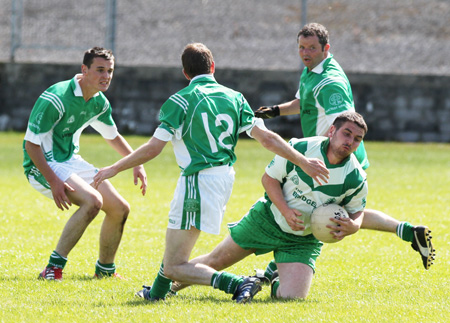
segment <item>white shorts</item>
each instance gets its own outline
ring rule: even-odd
[[[93,165],[85,161],[80,155],[75,155],[67,161],[63,162],[47,162],[50,167],[61,180],[65,182],[74,174],[78,175],[79,177],[83,179],[86,183],[91,184],[95,175],[99,171]],[[32,187],[36,189],[37,191],[50,198],[53,199],[52,193],[50,187],[48,183],[39,171],[34,167],[28,176],[28,180]]]
[[[170,207],[168,228],[173,229],[189,230],[192,226],[204,232],[214,234],[219,234],[221,225],[225,210],[226,204],[230,198],[235,177],[235,172],[232,166],[225,165],[206,169],[189,176],[180,176]]]

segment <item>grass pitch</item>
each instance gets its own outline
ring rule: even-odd
[[[141,197],[138,187],[133,186],[131,170],[122,173],[111,180],[120,193],[130,202],[132,209],[118,254],[116,263],[119,273],[130,279],[125,281],[91,279],[98,253],[98,236],[102,219],[102,214],[91,224],[78,244],[70,254],[62,284],[37,281],[38,273],[43,269],[65,223],[75,209],[63,212],[57,209],[53,202],[33,190],[24,177],[22,167],[22,133],[0,133],[0,178],[0,221],[0,322],[13,322],[218,322],[445,322],[450,320],[450,235],[450,144],[407,144],[366,142],[371,165],[368,170],[369,186],[368,207],[381,210],[401,220],[407,220],[414,224],[424,224],[430,226],[438,257],[429,271],[424,271],[418,254],[393,234],[364,230],[335,244],[325,245],[317,263],[318,268],[307,300],[271,301],[269,288],[263,288],[251,304],[239,305],[232,302],[229,295],[209,287],[192,287],[163,303],[149,304],[133,296],[143,283],[152,283],[162,258],[168,209],[179,173],[169,144],[161,156],[145,165],[149,182],[148,196]],[[209,252],[227,235],[226,223],[240,219],[263,193],[260,178],[272,155],[252,140],[241,140],[237,147],[236,180],[232,197],[228,205],[220,236],[202,234],[194,250],[193,256]],[[97,135],[83,135],[81,143],[81,155],[98,167],[106,166],[117,160],[119,156]],[[257,257],[252,256],[228,269],[232,273],[248,275],[256,268],[264,268],[271,258],[271,254]],[[149,138],[142,137],[126,137],[135,149]]]

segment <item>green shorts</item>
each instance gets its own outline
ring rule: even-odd
[[[305,236],[299,236],[282,231],[276,222],[270,209],[270,202],[264,200],[260,200],[255,203],[247,214],[238,222],[227,224],[233,241],[244,249],[255,249],[255,255],[261,255],[273,251],[274,257],[276,263],[303,263],[311,267],[315,272],[315,263],[317,258],[320,254],[323,243],[315,238],[312,234]]]

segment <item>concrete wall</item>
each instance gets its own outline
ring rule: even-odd
[[[368,140],[382,140],[412,142],[421,141],[450,142],[450,77],[403,75],[387,75],[349,74],[357,109],[365,118],[369,127]],[[116,66],[116,71],[111,87],[106,93],[113,107],[115,121],[123,134],[151,135],[158,124],[157,118],[160,106],[169,96],[188,84],[181,72],[181,68],[139,67]],[[37,97],[50,85],[59,81],[71,78],[80,70],[80,66],[72,65],[25,64],[7,64],[0,64],[0,130],[25,131],[30,111]],[[216,70],[216,79],[221,83],[242,92],[254,109],[262,105],[269,105],[293,100],[298,84],[299,72],[277,71],[233,70]],[[298,116],[289,116],[266,121],[268,127],[286,137],[300,137],[301,133]]]

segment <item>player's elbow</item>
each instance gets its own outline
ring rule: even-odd
[[[279,141],[278,139],[278,135],[270,131],[265,131],[263,136],[259,136],[258,140],[263,147],[271,151],[273,151],[277,145]]]

